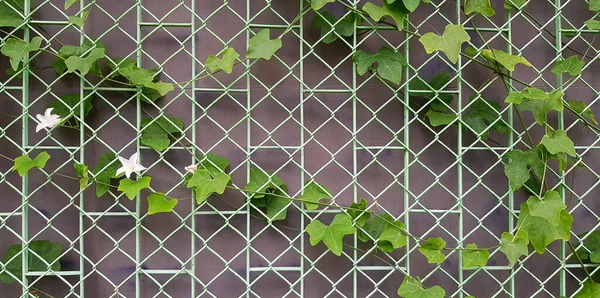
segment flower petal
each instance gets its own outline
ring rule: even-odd
[[[44,124],[43,123],[39,123],[38,125],[37,123],[36,129],[36,133],[37,133],[44,128]]]
[[[119,160],[124,168],[127,167],[129,167],[129,160],[124,158],[120,156],[119,157],[118,156]]]
[[[116,176],[120,176],[118,175],[125,173],[126,171],[125,167],[122,167],[118,169],[116,173]]]
[[[135,153],[129,158],[129,162],[133,165],[133,164],[137,164],[138,158],[138,154],[137,152]]]

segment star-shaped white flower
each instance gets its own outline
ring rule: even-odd
[[[130,175],[135,172],[136,173],[146,169],[147,168],[138,163],[138,153],[134,153],[129,159],[126,159],[120,156],[119,155],[119,159],[120,163],[121,161],[122,167],[117,170],[117,176],[123,173],[125,173],[126,177],[130,179]]]
[[[36,133],[43,129],[51,128],[55,126],[60,123],[61,120],[59,116],[57,115],[52,114],[53,108],[47,108],[44,115],[38,114],[37,113],[36,117],[40,122],[36,127]]]
[[[193,164],[189,166],[184,167],[186,168],[185,169],[188,173],[193,174],[194,174],[197,169],[198,171],[198,169],[197,165]]]

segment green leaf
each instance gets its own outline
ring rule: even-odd
[[[0,27],[18,27],[25,23],[25,19],[22,15],[24,12],[24,0],[4,0],[0,2]]]
[[[33,37],[30,42],[25,41],[21,39],[13,38],[9,38],[1,49],[1,53],[6,56],[10,58],[10,63],[13,69],[13,70],[17,71],[21,62],[27,62],[30,52],[33,52],[39,50],[42,42],[42,37]]]
[[[123,78],[129,81],[141,90],[142,100],[149,102],[153,102],[174,90],[174,85],[170,83],[166,83],[159,80],[157,74],[160,69],[145,69],[136,66],[137,62],[134,60],[126,58],[113,58],[114,63],[110,61],[107,61],[106,66],[114,72],[109,77],[113,79],[118,78]]]
[[[376,241],[381,235],[389,224],[394,222],[394,218],[389,214],[385,214],[381,215],[377,215],[373,217],[368,219],[359,230],[357,235],[358,239],[364,242]]]
[[[303,195],[299,199],[304,202],[308,210],[313,210],[317,209],[320,205],[321,200],[326,199],[331,199],[332,196],[330,191],[325,187],[313,181],[309,181],[311,182],[307,182],[304,188]]]
[[[547,113],[553,110],[558,111],[563,111],[562,97],[565,96],[563,92],[556,90],[550,93],[547,93],[536,88],[527,88],[521,92],[511,92],[505,101],[505,102],[519,104],[519,107],[523,110],[527,110],[532,112],[537,123],[543,125],[545,121]]]
[[[89,179],[88,166],[84,164],[75,163],[74,166],[77,176],[79,179],[80,189],[86,189],[89,183]]]
[[[105,48],[95,48],[88,54],[84,57],[75,56],[71,56],[64,61],[68,69],[67,72],[70,73],[75,73],[73,72],[78,71],[83,75],[87,74],[91,69],[97,63],[99,59],[106,57]]]
[[[205,169],[198,169],[193,175],[188,182],[187,185],[188,188],[194,188],[196,192],[196,200],[198,204],[203,203],[208,197],[214,193],[223,194],[226,187],[231,180],[230,176],[224,173],[219,173],[215,175],[211,175],[209,171]]]
[[[351,37],[354,33],[355,22],[357,19],[357,14],[352,12],[348,13],[343,19],[339,20],[332,14],[329,12],[320,12],[322,13],[316,14],[312,22],[313,27],[321,28],[321,32],[322,42],[328,44],[333,42],[337,40],[339,36]]]
[[[383,7],[378,6],[370,2],[368,2],[363,6],[362,10],[366,12],[374,21],[379,22],[383,18],[388,16],[392,18],[400,31],[404,28],[404,22],[405,18],[410,12],[404,5],[401,1],[396,1],[391,3],[388,1],[383,1]]]
[[[283,185],[283,181],[279,177],[273,173],[267,173],[257,168],[250,168],[250,177],[249,181],[245,187],[245,190],[255,198],[263,198],[266,192],[273,190]],[[265,207],[264,205],[259,207]]]
[[[505,0],[504,7],[509,10],[514,8],[519,10],[524,8],[525,4],[528,1],[526,0]]]
[[[434,127],[438,126],[447,125],[452,123],[456,120],[458,116],[456,114],[444,113],[436,111],[432,109],[429,109],[426,114],[429,119],[430,125]]]
[[[548,134],[543,137],[541,142],[550,154],[564,153],[574,157],[576,157],[576,152],[574,142],[569,138],[564,130],[559,130],[552,132],[551,130]]]
[[[81,94],[71,94],[69,95],[60,96],[60,100],[56,100],[46,105],[44,109],[53,108],[53,114],[60,116],[63,121],[67,121],[73,116],[80,118],[81,116],[81,106],[83,105],[84,116],[87,116],[93,107],[92,101],[92,97],[88,95],[85,96],[88,97],[81,101]]]
[[[340,256],[342,252],[343,238],[345,235],[354,234],[357,229],[353,226],[352,219],[350,216],[343,214],[337,214],[330,225],[328,226],[324,224],[320,221],[316,219],[306,226],[306,231],[310,236],[310,242],[313,247],[322,241],[335,255]]]
[[[265,195],[264,200],[266,200],[265,208],[267,212],[267,216],[270,221],[285,220],[287,216],[287,209],[293,200],[287,196],[287,185],[280,185],[278,189],[274,189],[272,194]]]
[[[592,232],[586,237],[585,242],[582,243],[582,247],[575,252],[582,260],[588,260],[592,263],[596,264],[600,263],[600,229]],[[577,258],[574,256],[574,261]],[[580,237],[584,237],[581,234]]]
[[[600,11],[600,0],[590,0],[589,3],[589,10],[595,12]]]
[[[46,240],[42,240],[40,241],[31,241],[27,246],[28,267],[26,271],[31,272],[33,271],[44,272],[51,270],[55,272],[60,271],[61,265],[58,259],[62,253],[63,249],[63,245],[60,243],[56,243]],[[9,247],[2,259],[3,268],[0,268],[6,270],[2,273],[0,273],[0,280],[4,283],[12,283],[18,281],[8,273],[16,276],[19,281],[22,279],[23,263],[22,257],[23,248],[21,244],[17,244]]]
[[[223,59],[213,55],[209,56],[205,64],[208,69],[213,73],[221,70],[230,75],[232,72],[235,61],[240,55],[232,48],[227,47],[222,54]]]
[[[144,86],[149,83],[153,82],[156,71],[151,70],[139,67],[134,64],[128,64],[125,66],[121,66],[118,68],[118,72],[127,79],[133,84],[137,86]]]
[[[209,154],[199,156],[198,158],[203,167],[209,171],[213,175],[217,175],[218,173],[225,172],[230,163],[227,159],[220,156],[212,153],[207,153]]]
[[[112,178],[116,178],[116,171],[120,168],[120,164],[117,160],[117,156],[112,153],[105,153],[100,156],[100,160],[94,169],[93,172],[95,176],[96,186],[96,194],[99,199],[102,196],[108,191],[110,187],[110,183]]]
[[[19,157],[15,159],[13,169],[16,170],[21,177],[28,173],[29,170],[36,167],[40,169],[43,169],[50,158],[50,155],[45,151],[38,154],[36,158],[32,160],[28,155],[24,155]]]
[[[263,59],[268,60],[282,47],[282,43],[281,38],[277,38],[272,40],[270,38],[270,29],[263,29],[257,34],[249,40],[246,56],[249,59]]]
[[[464,128],[469,129],[474,133],[484,139],[489,138],[490,124],[495,121],[499,120],[490,127],[500,133],[508,133],[510,129],[502,120],[502,116],[499,112],[501,109],[501,105],[495,102],[486,100],[480,97],[473,103],[469,112],[463,115],[462,119],[465,124]]]
[[[60,75],[64,74],[68,70],[67,66],[65,62],[69,57],[75,56],[80,57],[89,52],[94,47],[104,49],[104,45],[100,42],[93,42],[90,40],[86,39],[81,46],[76,46],[66,45],[61,48],[58,53],[57,56],[51,65],[56,71]],[[90,70],[91,73],[97,75],[101,76],[102,75],[98,61],[96,61],[92,66]]]
[[[586,104],[581,101],[577,100],[568,100],[567,103],[572,110],[577,113],[583,117],[587,118],[595,124],[598,124],[594,114],[590,108],[588,108]]]
[[[401,54],[383,45],[376,54],[369,54],[363,51],[358,51],[353,55],[353,60],[357,67],[357,73],[360,75],[364,75],[368,70],[373,69],[382,78],[390,81],[398,85],[400,84],[402,77],[403,67],[407,66],[405,57]],[[372,67],[376,62],[378,67]]]
[[[332,3],[336,1],[337,0],[309,0],[309,1],[311,5],[312,9],[316,10],[320,10],[322,8],[328,3]]]
[[[585,64],[584,61],[577,59],[579,58],[575,55],[563,60],[557,61],[555,65],[552,69],[552,73],[557,74],[564,73],[568,73],[572,76],[574,76],[582,74],[582,71]]]
[[[490,0],[465,0],[464,6],[465,14],[469,15],[470,14],[474,12],[477,13],[481,14],[488,17],[491,17],[495,15],[495,10],[491,7],[490,2]]]
[[[529,169],[531,167],[534,173],[538,178],[542,177],[544,169],[544,160],[541,155],[539,150],[522,151],[517,149],[505,154],[509,161],[505,166],[504,171],[509,181],[512,190],[515,191],[522,187],[530,178]]]
[[[139,179],[135,181],[128,178],[120,180],[120,185],[119,183],[118,191],[123,191],[130,200],[134,200],[141,190],[150,188],[151,177],[145,176],[139,178]]]
[[[589,20],[584,22],[590,31],[591,30],[600,30],[600,21],[596,20]]]
[[[171,143],[172,138],[181,134],[184,126],[182,120],[168,115],[164,115],[154,119],[148,117],[141,122],[142,134],[140,141],[143,145],[149,146],[159,152],[161,152],[168,148]]]
[[[528,204],[524,203],[521,206],[521,211],[517,223],[517,227],[526,232],[532,245],[539,254],[543,254],[546,248],[546,246],[556,240],[563,240],[568,241],[570,237],[570,232],[573,220],[572,216],[565,210],[561,210],[561,212],[558,225],[555,225],[545,219],[546,218],[531,215]]]
[[[500,250],[506,255],[510,265],[513,266],[518,260],[522,256],[528,255],[528,248],[527,246],[529,242],[527,232],[520,230],[516,237],[511,234],[507,232],[504,232],[501,237],[501,241]]]
[[[421,245],[418,249],[420,253],[424,255],[428,259],[428,263],[437,264],[444,262],[446,256],[441,252],[446,246],[446,242],[442,238],[439,237],[435,238],[429,238],[425,244]]]
[[[576,298],[595,298],[600,297],[600,284],[592,281],[587,280],[583,285],[583,288],[573,297]]]
[[[409,298],[444,298],[446,293],[444,289],[438,286],[434,286],[429,288],[424,288],[420,281],[409,276],[406,276],[403,281],[397,292],[400,297]]]
[[[65,4],[64,8],[65,10],[69,9],[72,5],[76,4],[79,0],[65,0]]]
[[[522,64],[531,67],[531,63],[521,56],[512,55],[500,50],[494,49],[490,50],[486,49],[482,51],[482,56],[487,60],[493,63],[497,63],[512,72],[514,71],[517,64]]]
[[[411,12],[415,11],[416,9],[419,5],[421,1],[422,0],[402,0],[403,3],[406,8],[407,9]],[[394,1],[387,0],[387,2],[392,2]]]
[[[83,28],[87,19],[89,15],[89,10],[87,11],[85,11],[81,17],[75,16],[69,16],[68,22],[71,24],[78,26],[82,28]]]
[[[547,191],[542,200],[535,196],[530,196],[526,203],[528,207],[529,212],[532,216],[541,217],[557,227],[560,223],[561,211],[566,209],[567,207],[561,199],[560,194],[555,191]]]
[[[405,246],[408,242],[408,236],[403,233],[405,230],[405,226],[402,222],[398,221],[394,221],[393,223],[387,225],[385,229],[381,234],[377,242],[377,246],[384,252],[392,252],[395,250]]]
[[[423,79],[419,78],[413,79],[410,84],[410,89],[413,91],[432,91],[430,92],[419,92],[412,95],[422,97],[432,101],[428,105],[429,108],[439,112],[445,112],[449,110],[448,105],[450,105],[453,100],[453,94],[447,94],[439,93],[439,91],[446,90],[448,89],[448,84],[451,79],[450,75],[446,72],[435,74],[429,83],[426,83]]]
[[[174,90],[174,85],[170,83],[166,83],[161,81],[156,81],[154,82],[150,82],[145,84],[144,87],[147,88],[154,90],[159,93],[160,97],[164,96],[170,92]]]
[[[424,35],[419,39],[428,54],[430,54],[436,51],[441,51],[445,53],[449,60],[453,63],[457,63],[459,55],[461,51],[461,47],[463,43],[470,41],[470,37],[465,30],[463,25],[450,25],[452,24],[446,26],[442,36],[431,32]]]
[[[172,212],[176,205],[178,204],[179,200],[175,198],[167,199],[167,197],[163,192],[154,193],[147,197],[148,203],[148,214],[150,215],[158,213],[167,213]]]
[[[359,227],[363,227],[368,220],[370,219],[371,213],[366,211],[367,203],[367,202],[364,198],[360,198],[360,202],[359,203],[353,202],[350,206],[347,212],[351,216],[353,220]]]
[[[486,249],[479,249],[476,244],[470,243],[463,249],[461,251],[463,259],[463,267],[466,268],[477,267],[477,266],[481,267],[486,266],[490,255],[489,251]]]

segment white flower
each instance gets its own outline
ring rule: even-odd
[[[43,129],[47,128],[51,128],[55,126],[60,123],[61,120],[59,116],[57,115],[52,114],[53,108],[47,108],[44,115],[38,114],[37,113],[36,117],[40,122],[36,127],[36,133]]]
[[[193,164],[189,166],[184,167],[186,168],[184,169],[189,173],[194,174],[197,169],[198,171],[198,169],[197,165]]]
[[[117,176],[123,173],[125,173],[126,177],[129,178],[132,173],[141,171],[146,169],[147,168],[138,163],[138,155],[139,154],[135,153],[128,159],[122,158],[124,157],[119,156],[119,161],[121,162],[122,166],[122,167],[117,170]]]

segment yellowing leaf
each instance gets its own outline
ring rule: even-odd
[[[136,180],[132,180],[128,178],[122,179],[119,184],[118,191],[121,191],[125,193],[127,197],[131,200],[135,199],[142,189],[146,189],[150,187],[151,177],[144,176]]]
[[[343,238],[345,235],[354,234],[356,230],[352,223],[352,219],[350,216],[343,214],[337,214],[329,227],[318,220],[314,220],[306,226],[306,231],[310,236],[310,242],[313,247],[322,241],[335,255],[340,256],[342,252]]]
[[[441,51],[445,53],[448,58],[452,63],[457,63],[462,44],[469,41],[470,37],[465,30],[463,25],[447,25],[442,36],[431,32],[422,36],[419,40],[423,45],[427,53],[430,54],[436,51]]]
[[[28,155],[24,155],[19,157],[15,159],[13,169],[17,171],[20,176],[24,176],[31,169],[36,167],[40,169],[43,169],[50,158],[50,155],[45,151],[38,154],[36,158],[32,160]]]

